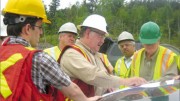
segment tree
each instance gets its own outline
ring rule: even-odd
[[[60,5],[60,0],[52,0],[51,4],[49,5],[49,9],[48,16],[50,19],[52,23],[49,27],[50,30],[51,28],[51,33],[56,33],[57,31],[57,24],[56,19],[58,19],[56,16],[57,9]],[[55,29],[55,30],[54,31],[54,29]]]

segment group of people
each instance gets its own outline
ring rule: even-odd
[[[0,65],[1,71],[0,75],[1,77],[0,101],[38,101],[42,100],[47,101],[66,101],[70,100],[77,101],[96,101],[100,99],[102,95],[108,92],[114,91],[115,88],[123,88],[126,86],[138,86],[146,83],[151,80],[170,79],[178,75],[177,63],[179,63],[178,56],[175,61],[176,54],[169,50],[159,45],[161,35],[159,26],[153,22],[147,22],[141,26],[139,38],[144,47],[136,52],[135,45],[135,40],[130,32],[124,31],[119,35],[118,40],[119,48],[125,56],[118,60],[114,69],[115,75],[112,74],[113,68],[105,55],[99,52],[98,52],[103,43],[105,38],[110,34],[107,31],[107,24],[105,19],[103,16],[96,14],[92,14],[85,19],[81,25],[75,26],[72,22],[68,22],[62,25],[59,30],[59,43],[58,45],[44,50],[44,51],[33,48],[38,46],[39,38],[43,34],[42,25],[44,23],[50,23],[46,15],[43,3],[41,0],[9,0],[3,10],[4,19],[3,20],[5,25],[7,25],[7,38],[3,39],[3,42],[0,48]],[[77,35],[80,37],[76,40]],[[78,33],[77,28],[78,28],[80,32]]]
[[[159,26],[155,23],[151,21],[149,21],[141,26],[139,37],[140,42],[142,43],[143,47],[142,49],[136,51],[135,46],[135,42],[133,37],[130,33],[125,31],[120,34],[118,38],[118,46],[124,56],[118,59],[115,66],[115,75],[117,75],[123,78],[127,78],[136,76],[137,77],[141,77],[150,82],[163,81],[171,79],[176,79],[180,78],[177,76],[179,71],[180,73],[180,68],[178,71],[180,61],[178,60],[180,56],[177,56],[175,53],[168,49],[162,46],[160,46],[160,41],[161,35]],[[168,97],[166,96],[162,96],[158,97],[152,98],[152,101],[168,101]],[[159,92],[163,94],[168,94],[168,90],[165,90],[161,88],[158,92]],[[124,86],[120,86],[120,89],[126,87]]]

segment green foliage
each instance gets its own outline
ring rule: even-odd
[[[118,35],[123,31],[125,30],[130,32],[134,35],[136,40],[138,40],[138,35],[140,28],[142,24],[149,21],[153,21],[157,23],[160,27],[163,34],[161,42],[164,43],[168,43],[180,48],[180,2],[177,1],[179,0],[131,0],[131,2],[127,3],[123,2],[126,0],[84,0],[84,2],[80,5],[78,2],[70,8],[68,8],[57,10],[57,5],[55,5],[59,0],[53,0],[54,3],[49,7],[52,9],[48,12],[48,17],[51,19],[52,23],[51,25],[46,25],[44,26],[46,30],[44,31],[46,35],[46,40],[53,44],[57,44],[56,43],[53,37],[57,38],[57,34],[56,34],[60,26],[64,23],[68,22],[72,22],[76,24],[77,25],[81,24],[85,18],[89,15],[93,13],[99,14],[105,17],[107,21],[108,25],[108,31],[113,39],[117,39]]]

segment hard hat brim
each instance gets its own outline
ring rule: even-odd
[[[77,25],[77,28],[80,32],[81,28],[82,27],[84,27],[81,25]],[[105,32],[106,33],[105,36],[108,37],[109,35],[109,33]],[[83,26],[85,27],[89,27],[90,26]],[[92,28],[93,28],[93,27],[92,26]],[[95,27],[95,29],[96,29],[96,28]],[[98,28],[98,30],[99,30],[99,29]],[[103,30],[103,32],[104,32],[104,31]]]
[[[119,43],[125,41],[136,41],[132,39],[124,39],[117,42]]]
[[[143,44],[153,44],[157,42],[159,42],[157,41],[161,38],[160,37],[155,39],[143,39],[139,37],[140,42]]]
[[[52,24],[50,23],[52,22],[47,19],[43,19],[43,22],[45,23]]]

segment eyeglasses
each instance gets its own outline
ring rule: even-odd
[[[41,30],[43,30],[43,27],[41,26],[34,25],[32,26],[37,27]]]
[[[95,32],[100,38],[105,39],[106,35],[105,37],[105,33],[103,33],[97,30],[91,28],[90,30],[93,32]]]

